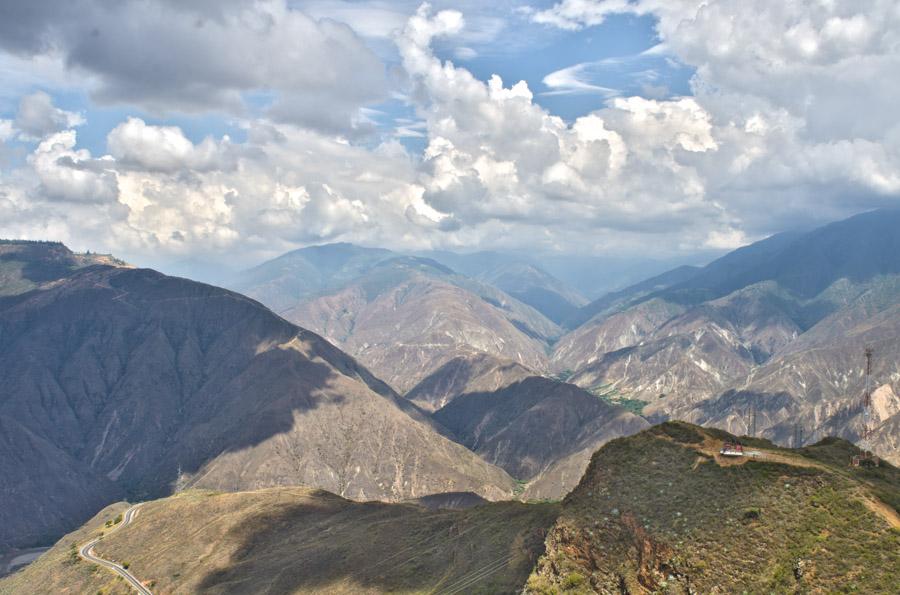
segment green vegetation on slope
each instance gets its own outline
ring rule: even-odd
[[[617,388],[610,384],[599,384],[589,389],[589,391],[600,399],[608,403],[622,407],[626,410],[636,415],[642,415],[644,407],[648,404],[646,402],[638,399],[632,399],[622,394]]]
[[[640,434],[611,442],[595,454],[582,482],[565,501],[562,515],[547,541],[547,551],[527,583],[529,593],[651,592],[692,593],[850,592],[893,593],[900,582],[900,532],[890,526],[890,509],[872,512],[880,504],[862,476],[847,467],[847,458],[837,455],[833,464],[822,457],[808,458],[784,449],[768,451],[758,460],[722,460],[714,454],[721,442],[703,429],[685,424],[665,424]],[[900,493],[895,471],[887,467],[879,487],[885,498]]]

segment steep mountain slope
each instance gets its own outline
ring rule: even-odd
[[[281,488],[224,495],[194,490],[143,505],[134,523],[103,538],[96,548],[98,555],[128,563],[130,572],[151,585],[154,593],[382,593],[511,593],[520,590],[543,546],[543,536],[558,514],[557,504],[494,503],[463,510],[431,510],[411,504],[355,503],[325,492],[298,488]],[[57,594],[68,589],[82,593],[128,594],[126,586],[111,573],[72,556],[71,544],[87,542],[125,507],[116,504],[70,535],[21,573],[0,581],[0,593]]]
[[[879,378],[897,392],[895,363],[900,357],[900,345],[891,340],[896,314],[892,308],[900,304],[900,243],[890,230],[900,226],[900,210],[883,210],[854,217],[805,233],[781,234],[726,255],[683,280],[652,292],[635,290],[628,295],[608,299],[599,314],[558,341],[551,362],[551,369],[572,371],[570,381],[592,390],[649,403],[643,412],[657,421],[674,418],[746,431],[754,402],[757,410],[757,432],[786,444],[798,431],[809,440],[830,432],[857,441],[863,428],[857,404],[862,393],[861,356],[864,346],[875,346],[888,368],[879,371]],[[890,414],[889,409],[874,422],[883,423]],[[662,284],[650,279],[646,287]],[[885,446],[893,440],[881,438]]]
[[[556,461],[580,450],[588,449],[592,451],[613,438],[634,433],[648,426],[646,421],[620,408],[608,404],[576,386],[547,378],[532,376],[491,392],[472,392],[460,395],[434,414],[435,419],[453,432],[461,442],[488,461],[501,467],[519,480],[531,480]],[[557,486],[556,496],[561,498],[574,484]]]
[[[653,299],[638,304],[627,310],[606,316],[599,316],[563,336],[554,347],[550,367],[558,372],[580,370],[602,358],[605,354],[639,344],[656,330],[672,318],[685,311],[682,306],[659,299]]]
[[[565,326],[572,329],[580,327],[593,318],[598,317],[601,321],[604,316],[623,310],[629,306],[640,302],[646,297],[688,280],[700,271],[700,267],[684,265],[671,270],[620,290],[608,293],[578,309],[570,318],[565,321]]]
[[[590,329],[589,335],[600,344],[594,349],[605,350],[602,358],[584,361],[570,380],[580,386],[591,387],[603,386],[626,394],[629,398],[652,402],[661,398],[698,401],[710,397],[743,378],[758,364],[795,339],[801,330],[791,316],[792,308],[788,300],[781,298],[777,289],[763,283],[692,308],[665,320],[654,329],[652,324],[681,309],[677,306],[657,298],[637,305],[622,314],[614,315]],[[555,362],[566,362],[562,355],[570,340],[567,335],[565,345],[559,345]],[[575,331],[571,336],[583,345],[586,337]]]
[[[0,420],[5,430],[2,445],[4,478],[23,478],[35,467],[48,471],[0,489],[0,513],[14,521],[0,525],[0,544],[29,545],[73,527],[100,504],[121,497],[122,492],[144,497],[191,485],[231,490],[301,483],[325,488],[350,498],[399,500],[441,491],[473,491],[493,499],[512,491],[512,479],[443,436],[432,421],[348,356],[317,335],[292,325],[246,297],[225,290],[141,269],[88,267],[47,288],[0,299]],[[73,496],[65,508],[58,505],[61,491]],[[34,446],[17,454],[18,444]]]
[[[579,307],[587,303],[585,298],[545,271],[532,264],[524,263],[518,263],[490,270],[480,275],[479,279],[500,289],[519,300],[533,307],[555,323],[560,324],[576,313]]]
[[[475,392],[491,392],[534,375],[531,370],[514,361],[500,359],[484,353],[458,356],[444,364],[424,379],[404,396],[425,411],[433,412],[445,406],[455,398],[463,394]]]
[[[900,456],[895,447],[900,436],[891,432],[897,427],[888,420],[900,410],[900,369],[897,356],[900,352],[900,304],[892,303],[900,293],[900,277],[881,277],[850,304],[825,318],[757,369],[735,389],[700,404],[682,399],[650,407],[647,413],[664,412],[666,416],[727,428],[733,431],[746,432],[751,409],[756,409],[758,434],[783,443],[790,443],[798,432],[806,443],[833,434],[862,444],[865,422],[862,400],[864,389],[865,348],[873,348],[871,429],[879,428],[866,446],[895,462],[900,462]]]
[[[894,593],[900,577],[900,474],[895,468],[847,468],[847,462],[856,449],[844,442],[829,440],[800,451],[775,448],[762,441],[752,444],[759,457],[727,460],[717,453],[725,434],[682,424],[666,424],[627,438],[612,441],[595,454],[581,483],[564,501],[561,516],[545,542],[547,550],[527,582],[526,593],[633,593],[836,592],[847,590],[869,593]]]
[[[532,369],[540,370],[546,367],[547,344],[560,333],[558,327],[534,310],[490,286],[457,274],[434,261],[412,257],[397,257],[377,263],[364,274],[336,291],[302,301],[281,313],[289,320],[318,332],[357,358],[397,390],[405,392],[442,365],[456,357],[485,353],[512,360]]]
[[[900,221],[900,209],[882,209],[857,215],[805,233],[792,233],[780,234],[733,252],[709,265],[702,271],[685,282],[671,287],[663,292],[671,300],[689,300],[693,303],[727,295],[737,289],[763,281],[773,281],[796,296],[807,299],[817,296],[838,280],[845,279],[855,283],[865,282],[877,276],[900,273],[900,240],[895,232]]]

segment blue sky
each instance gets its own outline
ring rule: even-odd
[[[666,57],[640,55],[660,44],[653,16],[613,15],[600,25],[576,31],[564,31],[532,22],[513,5],[489,10],[490,18],[503,19],[503,26],[489,33],[473,34],[471,41],[455,39],[438,41],[434,48],[436,55],[466,68],[483,81],[498,73],[508,85],[524,80],[535,95],[535,102],[568,121],[603,107],[611,95],[598,90],[559,90],[545,84],[544,78],[554,72],[580,65],[586,66],[580,75],[586,83],[614,90],[623,95],[635,95],[659,98],[690,94],[691,68]],[[228,135],[238,143],[246,138],[245,131],[231,115],[215,111],[196,113],[148,111],[134,104],[95,102],[85,89],[59,86],[36,80],[17,88],[20,94],[41,90],[49,93],[59,108],[83,114],[88,123],[78,129],[79,145],[96,155],[106,152],[106,135],[125,118],[133,116],[152,124],[178,126],[190,140],[200,142],[204,137]],[[415,121],[414,109],[400,101],[393,99],[369,106],[383,114],[375,118],[379,125],[379,135],[358,140],[366,144],[375,143],[396,131],[398,118]],[[366,44],[382,57],[387,69],[397,66],[399,59],[395,47],[381,38],[363,38]],[[0,103],[0,118],[14,118],[18,106],[17,97],[5,96]],[[246,93],[248,104],[260,108],[269,103],[264,94]],[[405,136],[402,140],[412,151],[421,151],[425,141]],[[472,56],[458,53],[461,46],[475,51]],[[301,10],[306,3],[296,1],[294,5]],[[536,7],[553,5],[545,2],[532,5]]]

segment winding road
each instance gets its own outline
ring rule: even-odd
[[[79,555],[84,559],[88,561],[105,567],[115,572],[124,578],[136,591],[142,595],[152,595],[151,591],[126,569],[123,566],[96,556],[92,553],[95,546],[103,537],[98,537],[80,546]],[[124,514],[122,522],[118,524],[114,530],[117,530],[127,525],[133,521],[139,511],[141,504],[137,504],[128,509]]]

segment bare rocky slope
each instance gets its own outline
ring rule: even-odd
[[[461,395],[474,392],[491,392],[505,387],[534,375],[534,372],[515,361],[502,359],[482,353],[455,357],[430,374],[404,396],[425,411],[434,412],[448,405],[452,400]]]
[[[680,269],[602,299],[582,309],[593,317],[557,341],[550,366],[573,382],[612,401],[644,402],[643,413],[658,421],[675,418],[747,431],[755,407],[757,434],[788,444],[797,433],[807,442],[831,432],[858,442],[862,432],[863,348],[875,348],[874,387],[883,387],[884,403],[869,422],[878,427],[870,446],[898,462],[887,422],[896,411],[900,377],[900,347],[895,330],[900,302],[900,240],[892,230],[900,226],[900,210],[883,210],[856,216],[809,232],[781,234],[736,251],[700,269]]]
[[[222,289],[142,269],[91,265],[17,295],[0,298],[0,478],[0,545],[19,546],[46,543],[85,519],[102,505],[127,495],[143,498],[194,485],[227,490],[302,484],[321,487],[350,498],[400,500],[443,491],[473,491],[492,500],[512,493],[513,483],[508,475],[442,435],[443,429],[351,358],[315,334],[292,325],[249,298]],[[29,260],[30,270],[41,270],[40,258]]]
[[[456,357],[485,353],[512,360],[538,371],[546,369],[548,345],[561,333],[559,327],[535,310],[490,285],[458,274],[433,260],[416,257],[384,255],[382,250],[369,255],[367,249],[355,248],[352,264],[368,258],[364,266],[334,264],[338,270],[352,272],[328,282],[335,284],[316,292],[284,294],[262,279],[260,271],[269,269],[273,264],[268,263],[253,271],[253,283],[239,283],[234,286],[273,308],[294,301],[278,311],[281,315],[303,327],[319,333],[356,358],[398,391],[405,392],[442,365]],[[312,259],[308,248],[281,257],[287,261]],[[322,246],[315,254],[317,260],[330,253],[331,246]],[[302,277],[291,282],[302,284]],[[339,245],[342,252],[349,248]]]

